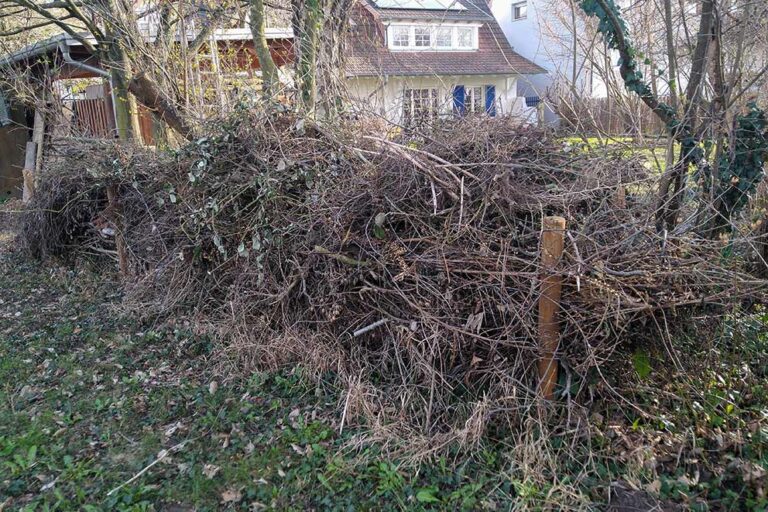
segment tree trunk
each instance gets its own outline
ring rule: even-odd
[[[296,53],[296,79],[299,104],[300,111],[310,116],[314,116],[317,100],[317,66],[319,39],[319,26],[322,19],[322,8],[320,0],[292,0],[293,8],[293,24]]]
[[[278,71],[271,54],[266,38],[266,24],[263,0],[251,0],[250,10],[251,16],[251,28],[255,49],[257,54],[262,75],[262,89],[265,101],[274,101],[279,85],[279,80]]]
[[[110,65],[110,79],[113,96],[113,104],[118,138],[122,140],[129,140],[140,137],[140,128],[137,113],[137,107],[135,99],[129,92],[126,74],[124,70],[126,66]]]
[[[172,100],[168,98],[156,83],[143,72],[134,76],[130,82],[129,87],[131,93],[144,105],[151,110],[174,130],[185,138],[191,141],[195,136],[195,131],[192,125],[179,111]]]
[[[323,114],[330,117],[340,110],[341,100],[344,96],[344,53],[345,33],[350,12],[357,0],[292,0],[293,14],[293,26],[295,39],[296,77],[300,110],[310,115],[315,115],[318,106],[322,106]]]

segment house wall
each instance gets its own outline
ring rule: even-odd
[[[447,76],[405,77],[400,76],[380,77],[357,77],[349,79],[349,90],[351,98],[359,110],[382,116],[390,122],[398,124],[402,122],[403,112],[403,91],[407,89],[434,88],[439,90],[441,111],[446,115],[453,113],[453,90],[456,85],[471,87],[493,85],[496,90],[497,115],[531,116],[530,109],[526,109],[523,98],[517,97],[517,76],[471,75],[469,76]]]
[[[23,185],[22,169],[24,165],[25,150],[30,130],[25,126],[25,119],[23,109],[19,108],[12,108],[10,114],[13,124],[0,128],[0,200],[12,197],[21,197]]]
[[[573,80],[574,57],[572,46],[573,36],[570,19],[571,14],[567,3],[556,0],[527,0],[527,17],[519,20],[513,19],[513,6],[522,0],[493,0],[491,4],[492,11],[513,48],[518,53],[546,69],[549,74],[525,76],[520,82],[518,92],[520,96],[545,98],[559,85],[570,84]],[[583,96],[603,98],[607,96],[607,87],[600,77],[592,73],[590,63],[578,50],[575,56],[576,70],[576,88]],[[545,111],[545,123],[557,123],[557,117],[548,107]],[[577,20],[577,34],[583,31],[583,25]]]

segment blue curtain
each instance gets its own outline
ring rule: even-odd
[[[465,94],[465,86],[461,85],[456,85],[453,90],[453,94],[454,112],[459,115],[463,115],[466,113]]]
[[[495,85],[487,85],[485,89],[485,105],[486,113],[492,116],[496,115],[495,90]]]

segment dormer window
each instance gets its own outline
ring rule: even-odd
[[[446,49],[450,49],[452,46],[453,33],[453,29],[449,27],[438,27],[435,32],[435,44],[437,48]]]
[[[421,24],[404,24],[399,23],[389,25],[387,33],[389,48],[393,50],[426,50],[461,51],[474,50],[478,48],[477,41],[478,25],[459,24],[453,25]]]
[[[391,33],[391,46],[396,47],[401,47],[406,48],[410,46],[410,35],[411,29],[407,26],[398,26],[392,28]]]
[[[416,47],[427,48],[432,46],[431,38],[431,34],[432,30],[430,27],[418,27],[418,26],[414,28],[415,44]]]
[[[468,27],[459,27],[456,29],[457,33],[457,46],[460,48],[474,48],[474,35],[476,31],[474,28]]]

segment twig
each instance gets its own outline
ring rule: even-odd
[[[357,330],[353,332],[353,337],[358,337],[382,325],[386,324],[389,320],[388,318],[384,318],[373,323],[367,326]]]
[[[157,464],[167,457],[167,456],[180,450],[188,443],[193,440],[188,439],[166,450],[161,450],[158,455],[157,459],[152,462],[137,473],[131,478],[125,482],[109,491],[106,496],[110,496],[119,490],[135,481]]]
[[[325,255],[342,263],[347,265],[354,266],[369,266],[370,262],[363,260],[357,260],[342,254],[329,252],[329,250],[321,246],[315,245],[313,251],[317,254]]]

